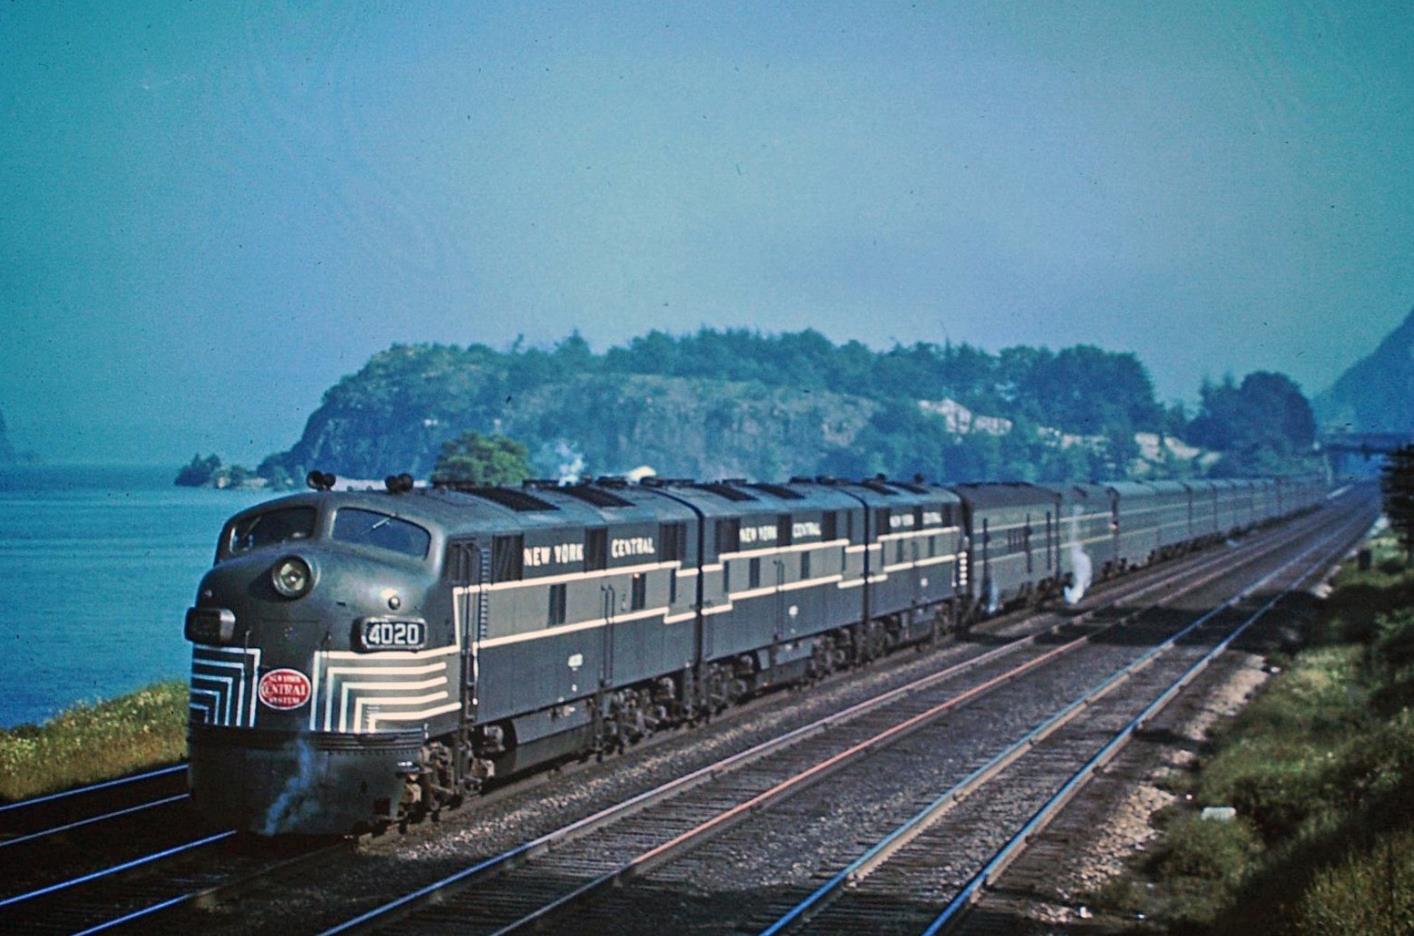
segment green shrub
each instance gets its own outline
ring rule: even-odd
[[[1334,580],[1335,588],[1326,603],[1326,623],[1320,636],[1322,640],[1369,644],[1376,634],[1377,620],[1381,615],[1400,611],[1414,604],[1414,578],[1392,538],[1382,537],[1372,544],[1376,562],[1374,569],[1362,571],[1349,564],[1345,565]]]
[[[1311,650],[1303,654],[1298,664],[1286,672],[1239,715],[1227,734],[1251,738],[1340,738],[1348,735],[1352,726],[1366,720],[1365,700],[1356,683],[1361,664],[1361,649],[1347,646],[1332,646]]]
[[[1414,711],[1406,710],[1388,720],[1345,740],[1330,757],[1329,786],[1339,797],[1346,811],[1379,809],[1387,819],[1398,817],[1414,821]]]
[[[1311,885],[1301,899],[1294,913],[1294,928],[1297,932],[1313,934],[1348,934],[1364,936],[1392,936],[1414,932],[1414,831],[1406,829],[1398,833],[1385,836],[1372,847],[1351,853],[1343,860],[1317,873]]]
[[[1123,898],[1172,930],[1250,936],[1254,933],[1414,933],[1414,574],[1388,536],[1374,543],[1375,568],[1362,571],[1346,563],[1316,625],[1307,630],[1313,639],[1236,719],[1219,726],[1210,740],[1213,753],[1200,759],[1190,777],[1169,777],[1170,788],[1190,792],[1199,805],[1234,805],[1240,818],[1232,824],[1205,823],[1188,813],[1170,822],[1149,867],[1156,877],[1144,890],[1116,885],[1103,892]]]
[[[1395,611],[1379,614],[1375,620],[1375,630],[1372,653],[1375,662],[1388,673],[1396,672],[1414,663],[1414,609],[1402,608]]]
[[[1332,802],[1341,799],[1341,782],[1336,775],[1335,751],[1368,723],[1363,692],[1351,692],[1360,654],[1357,648],[1331,647],[1310,651],[1241,714],[1225,735],[1215,756],[1203,763],[1196,794],[1203,805],[1231,805],[1251,820],[1266,842],[1273,842],[1294,832],[1310,816],[1328,808]]]
[[[1308,817],[1323,810],[1328,800],[1326,781],[1328,766],[1321,754],[1313,751],[1308,756],[1281,760],[1262,764],[1233,778],[1228,801],[1243,815],[1249,817],[1266,842],[1274,842],[1295,832]]]
[[[1191,814],[1177,819],[1167,827],[1162,849],[1157,858],[1157,868],[1166,878],[1191,877],[1230,883],[1239,880],[1260,848],[1252,827],[1243,817],[1229,822],[1207,821]]]
[[[188,692],[185,682],[174,681],[160,683],[121,697],[97,703],[80,703],[41,725],[22,725],[12,729],[0,729],[0,798],[14,800],[113,777],[155,765],[175,762],[185,757]]]

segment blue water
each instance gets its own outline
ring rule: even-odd
[[[218,532],[227,516],[270,495],[173,487],[176,467],[0,466],[0,727],[42,720],[77,701],[108,698],[165,678],[186,678],[190,650],[182,635],[185,609],[192,603],[200,577],[211,564]]]

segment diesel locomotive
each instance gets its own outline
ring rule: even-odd
[[[385,490],[335,491],[332,476],[311,471],[310,490],[248,508],[228,520],[184,625],[192,652],[189,741],[191,790],[199,808],[253,834],[340,834],[413,821],[457,805],[489,781],[569,758],[619,750],[657,730],[691,723],[772,686],[808,681],[938,635],[1011,604],[1079,593],[1088,582],[1319,504],[1325,486],[1316,478],[1063,485],[971,484],[946,487],[914,481],[795,478],[786,483],[600,480],[567,485],[532,481],[519,488],[441,484],[416,488],[408,475],[388,478]]]

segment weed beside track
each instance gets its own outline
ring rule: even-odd
[[[1373,541],[1374,563],[1367,571],[1347,562],[1309,626],[1301,650],[1271,659],[1278,673],[1251,705],[1212,733],[1208,749],[1190,769],[1172,773],[1165,782],[1180,800],[1155,817],[1163,832],[1147,856],[1091,897],[1090,907],[1121,918],[1148,919],[1166,930],[1226,933],[1405,933],[1414,931],[1414,642],[1414,568],[1407,568],[1391,537]],[[1229,822],[1202,818],[1203,807],[1232,807],[1236,816]]]
[[[12,801],[123,775],[149,767],[174,763],[186,757],[188,689],[185,681],[164,681],[112,700],[75,705],[41,725],[28,724],[0,730],[0,801]]]

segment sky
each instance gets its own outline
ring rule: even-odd
[[[53,461],[179,463],[198,450],[249,464],[294,442],[325,389],[395,341],[551,345],[577,328],[598,351],[647,331],[746,326],[772,332],[814,327],[836,341],[1067,345],[1082,342],[1139,354],[1163,399],[1195,399],[1202,378],[1281,369],[1314,395],[1379,342],[1414,307],[1414,15],[1406,3],[1271,2],[386,4],[130,3],[9,3],[0,10],[0,407],[14,443]]]

